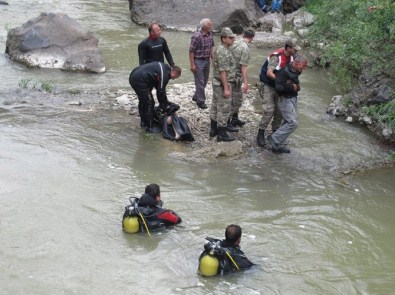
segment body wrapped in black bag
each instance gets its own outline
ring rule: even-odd
[[[162,132],[163,137],[170,140],[181,141],[195,141],[191,131],[185,118],[176,115],[176,111],[180,108],[177,104],[173,103],[169,103],[169,104],[164,112],[162,108],[157,107],[155,111],[155,119],[159,124],[161,126]]]

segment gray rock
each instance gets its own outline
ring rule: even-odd
[[[100,50],[98,48],[98,41],[93,34],[85,29],[75,20],[62,13],[42,13],[40,16],[27,22],[20,27],[14,28],[8,32],[6,44],[6,52],[12,60],[25,64],[30,67],[49,68],[54,68],[72,71],[85,71],[89,72],[102,73],[106,70]]]
[[[131,12],[131,19],[138,24],[145,25],[155,20],[169,28],[188,28],[194,31],[202,18],[210,18],[214,23],[214,27],[217,31],[224,26],[228,26],[233,23],[239,23],[243,25],[248,25],[252,19],[259,17],[262,13],[255,2],[255,0],[242,1],[238,0],[212,1],[192,1],[188,0],[182,1],[161,1],[159,9],[157,1],[135,0],[129,0],[129,8]]]

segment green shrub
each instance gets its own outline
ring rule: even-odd
[[[307,2],[306,9],[315,15],[316,19],[314,25],[310,28],[308,38],[314,49],[320,53],[322,58],[321,60],[322,64],[331,63],[329,71],[331,82],[341,90],[345,92],[350,90],[356,80],[362,73],[365,68],[371,69],[370,74],[374,75],[382,71],[386,71],[395,68],[394,56],[395,52],[394,35],[395,7],[392,0],[378,0],[373,3],[368,1],[320,0],[311,0]],[[383,8],[369,12],[368,8],[373,5]],[[318,46],[319,43],[327,45],[323,47]]]

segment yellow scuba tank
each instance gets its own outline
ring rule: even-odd
[[[199,266],[199,271],[202,275],[207,276],[213,276],[217,274],[218,273],[219,263],[219,259],[215,256],[210,254],[206,254],[200,259]]]
[[[139,230],[140,226],[138,218],[135,216],[131,216],[129,217],[125,217],[123,220],[123,230],[128,233],[137,233]]]

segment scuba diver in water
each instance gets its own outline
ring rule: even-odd
[[[162,204],[159,185],[155,184],[148,184],[145,189],[145,193],[139,198],[129,198],[131,204],[125,207],[125,211],[123,217],[123,230],[128,233],[147,232],[150,236],[150,231],[152,231],[178,224],[183,220],[174,212],[170,210],[162,208]]]
[[[225,233],[225,240],[221,240],[207,237],[208,242],[204,246],[204,250],[199,258],[199,273],[205,276],[213,276],[219,274],[224,274],[236,271],[248,269],[254,264],[248,259],[240,248],[240,244],[242,231],[239,225],[232,224],[227,227]]]

